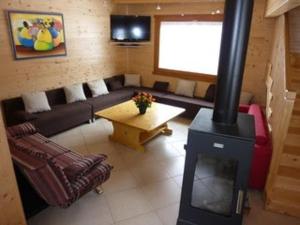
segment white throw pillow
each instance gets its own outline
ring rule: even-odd
[[[34,92],[32,93],[28,93],[22,94],[22,97],[25,108],[25,111],[29,113],[34,113],[46,111],[50,111],[51,109],[46,95],[45,92]]]
[[[76,85],[67,86],[69,87],[64,87],[64,90],[66,98],[67,103],[71,103],[79,101],[83,101],[86,100],[86,96],[85,96],[82,84],[74,84]]]
[[[88,86],[91,91],[93,97],[96,97],[102,95],[109,94],[109,92],[105,83],[103,79],[98,79],[100,80],[91,81],[87,83]]]
[[[249,92],[241,92],[240,100],[240,104],[247,104],[247,105],[251,104],[251,102],[253,98],[253,94]]]
[[[125,82],[124,86],[132,86],[139,87],[141,86],[140,81],[140,75],[134,74],[125,74]]]
[[[194,91],[196,86],[196,82],[195,81],[183,80],[178,80],[177,85],[177,87],[175,91],[175,94],[191,97],[194,97]]]

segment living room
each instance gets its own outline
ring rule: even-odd
[[[247,33],[247,21],[240,19],[237,34],[226,31],[229,37],[239,37],[245,43],[247,54],[237,47],[241,55],[230,62],[244,58],[238,70],[242,70],[241,78],[230,79],[243,83],[233,90],[217,77],[220,47],[215,55],[202,49],[214,42],[221,44],[222,22],[225,16],[224,1],[188,0],[184,1],[172,0],[151,1],[147,0],[83,0],[79,1],[61,0],[41,1],[23,0],[15,1],[3,0],[0,4],[3,13],[0,21],[1,43],[1,103],[0,155],[2,159],[0,166],[1,176],[1,224],[113,224],[164,225],[203,224],[194,221],[201,220],[205,224],[262,224],[295,225],[300,223],[299,176],[299,106],[299,73],[300,61],[299,26],[300,5],[296,0],[277,5],[275,0],[255,0],[249,37]],[[221,111],[229,91],[233,95],[240,97],[234,107],[228,106],[229,117],[235,117],[233,108],[239,110],[239,118],[250,115],[254,118],[255,124],[255,142],[246,171],[248,194],[241,198],[242,192],[234,188],[230,203],[232,217],[224,216],[208,207],[205,198],[200,206],[193,203],[185,205],[185,191],[189,186],[189,168],[186,161],[190,158],[188,151],[193,145],[190,138],[200,117],[199,109],[212,110],[215,101],[216,108],[214,116],[215,120],[224,119]],[[30,183],[27,171],[17,159],[20,155],[14,142],[18,142],[21,137],[7,137],[15,132],[8,127],[21,125],[23,121],[32,123],[24,127],[30,130],[32,136],[41,135],[43,141],[57,145],[64,151],[72,151],[79,159],[96,154],[106,154],[96,159],[100,171],[107,171],[81,194],[67,202],[53,202],[50,185]],[[173,68],[162,67],[161,61],[163,53],[163,26],[167,27],[169,21],[184,25],[192,22],[199,25],[215,26],[219,38],[213,39],[207,32],[200,35],[202,44],[197,46],[197,40],[189,35],[180,35],[180,30],[170,35],[168,41],[175,47],[166,48],[167,59],[173,59],[171,55],[181,50],[180,61],[199,62],[200,69],[213,67],[214,73],[180,69],[183,63],[173,63]],[[122,16],[121,20],[146,17],[150,36],[138,43],[113,39],[113,19],[118,19],[117,15]],[[40,38],[34,39],[33,52],[20,48],[21,43],[27,44],[26,40],[13,36],[31,29],[29,35],[38,34],[38,29],[49,31],[53,37],[53,44],[46,50]],[[31,114],[24,110],[26,96],[41,92],[45,94],[50,111]],[[77,102],[66,104],[67,90],[74,85],[82,91]],[[205,184],[205,178],[199,178],[204,185],[207,196],[221,195],[216,183]],[[57,18],[60,22],[38,21],[36,26],[30,19],[18,21],[25,14],[27,19],[35,16]],[[139,98],[148,98],[151,106],[142,116],[138,112]],[[105,95],[93,97],[93,85],[100,86],[105,89]],[[230,169],[236,172],[237,166],[230,160],[225,162],[222,173]],[[133,111],[138,116],[125,124],[122,118]],[[175,43],[182,40],[189,54],[187,54]],[[223,62],[229,62],[228,49],[223,51]],[[154,95],[139,96],[131,100],[139,92],[146,92]],[[214,142],[215,148],[225,148],[220,143]],[[223,42],[224,48],[233,45]],[[238,17],[233,11],[232,18]],[[245,160],[246,152],[240,160]],[[223,218],[232,218],[232,222]],[[185,218],[187,213],[192,218]],[[229,24],[235,22],[228,19]],[[237,3],[241,1],[227,1]]]

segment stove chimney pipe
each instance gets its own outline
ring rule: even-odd
[[[250,31],[253,7],[253,0],[226,0],[225,5],[225,10],[220,55],[218,73],[217,88],[215,106],[213,117],[213,121],[227,125],[232,125],[236,124],[238,114],[239,100],[240,96],[247,50]]]

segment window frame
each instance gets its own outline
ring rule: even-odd
[[[175,22],[186,21],[207,21],[218,22],[223,21],[223,14],[217,14],[213,15],[209,14],[203,14],[199,15],[154,15],[155,20],[154,39],[154,69],[153,74],[166,76],[180,78],[201,81],[216,82],[217,75],[212,75],[208,74],[191,72],[176,70],[159,68],[159,63],[160,41],[160,31],[162,22],[171,21]]]

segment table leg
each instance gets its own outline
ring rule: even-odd
[[[113,121],[113,126],[114,130],[112,135],[110,135],[110,140],[117,142],[134,149],[138,151],[142,151],[143,152],[145,151],[144,144],[156,136],[160,134],[169,135],[167,136],[172,135],[172,130],[168,128],[167,124],[163,124],[163,125],[151,131],[147,132],[148,131],[143,131],[139,129],[122,124],[114,122]]]
[[[112,135],[110,135],[110,139],[113,141],[117,142],[134,149],[140,151],[145,151],[144,147],[140,141],[140,136],[142,131],[138,129],[128,126],[124,125],[119,123],[113,122],[113,126],[114,130]]]
[[[162,132],[162,134],[166,135],[167,136],[171,136],[173,132],[172,129],[169,128],[167,124],[164,124],[164,128]]]

